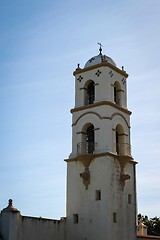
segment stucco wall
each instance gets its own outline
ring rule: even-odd
[[[68,239],[73,239],[80,240],[85,238],[94,240],[99,239],[114,239],[127,239],[131,240],[136,239],[135,232],[135,205],[136,205],[134,197],[135,193],[134,190],[134,176],[133,165],[129,163],[125,166],[124,172],[132,177],[128,180],[127,180],[123,189],[122,188],[120,180],[121,169],[117,160],[109,156],[105,156],[103,157],[95,158],[91,163],[89,167],[90,173],[90,182],[87,191],[79,174],[84,171],[84,167],[82,163],[78,161],[68,163],[68,169],[67,177],[68,175],[67,206],[67,227]],[[97,201],[95,197],[95,190],[101,190],[101,200]],[[79,220],[77,224],[74,224],[73,217],[74,214],[78,214]],[[117,212],[117,223],[113,223],[113,212]],[[132,194],[132,203],[128,204],[128,194]]]
[[[2,211],[1,216],[1,232],[3,240],[45,240],[43,239],[52,240],[65,240],[65,230],[66,222],[65,218],[61,220],[56,220],[40,218],[22,216],[20,213],[9,212],[3,213]]]

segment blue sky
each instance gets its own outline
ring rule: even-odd
[[[131,117],[131,130],[132,154],[137,162],[137,173],[138,211],[151,217],[160,216],[160,130],[159,125],[160,113],[159,109],[160,97],[160,32],[159,28],[160,18],[160,0],[154,0],[104,0],[100,1],[46,0],[7,0],[0,2],[0,113],[0,199],[0,209],[6,207],[9,198],[13,198],[14,204],[24,215],[58,218],[65,215],[66,164],[63,160],[68,157],[71,151],[71,117],[70,110],[74,105],[74,78],[72,74],[79,62],[82,68],[86,61],[91,57],[98,54],[98,41],[103,44],[103,53],[113,58],[119,68],[123,65],[129,74],[128,83],[128,107],[133,113]]]

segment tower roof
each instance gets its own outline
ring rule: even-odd
[[[122,66],[122,69],[119,69],[116,64],[112,58],[106,55],[102,54],[102,45],[101,43],[97,43],[100,45],[99,52],[100,53],[96,56],[92,57],[88,60],[84,66],[84,68],[81,68],[79,63],[78,62],[76,70],[73,73],[74,76],[83,72],[90,71],[88,70],[94,69],[101,66],[107,66],[114,70],[122,75],[127,78],[128,76],[128,75],[124,69],[124,66]]]
[[[102,44],[100,43],[97,44],[100,46],[99,51],[99,55],[93,57],[89,59],[86,63],[84,67],[85,68],[95,65],[99,64],[103,62],[108,62],[113,65],[116,66],[115,62],[108,56],[102,54]]]
[[[100,54],[89,59],[86,63],[84,67],[85,68],[95,65],[99,64],[105,61],[108,62],[113,65],[116,66],[116,63],[112,60],[113,59],[108,56],[104,55],[103,56],[100,52]]]

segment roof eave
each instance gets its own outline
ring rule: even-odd
[[[128,76],[127,72],[118,68],[110,63],[108,62],[104,62],[91,66],[81,69],[82,68],[77,68],[73,73],[74,77],[75,76],[78,74],[85,72],[101,67],[105,66],[108,67],[124,76],[125,77],[127,78]]]

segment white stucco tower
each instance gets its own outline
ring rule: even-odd
[[[73,74],[75,77],[75,106],[71,111],[73,116],[72,125],[72,152],[67,160],[67,225],[67,240],[136,240],[136,198],[135,163],[131,155],[130,132],[130,117],[131,113],[127,107],[127,79],[128,75],[123,68],[119,69],[111,58],[102,54],[101,46],[99,55],[89,59],[83,68],[78,67]]]

